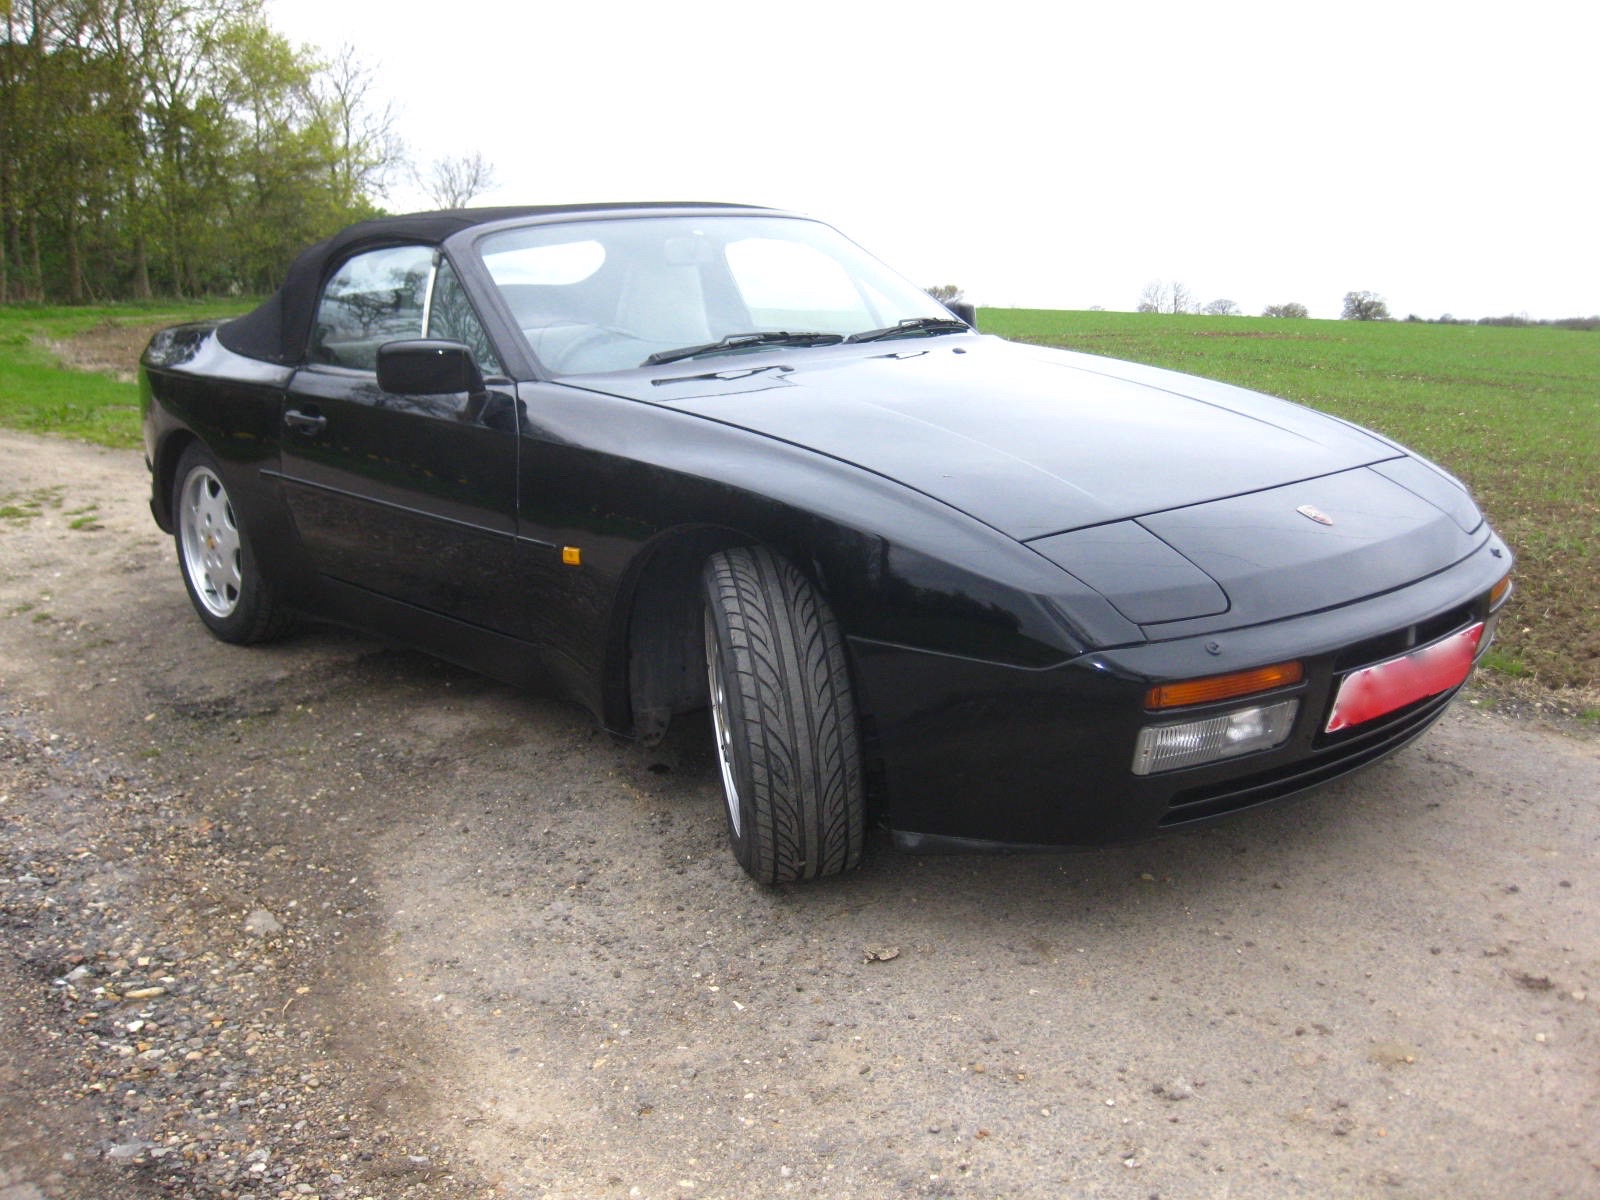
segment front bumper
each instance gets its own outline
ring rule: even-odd
[[[1353,671],[1491,618],[1489,592],[1511,566],[1511,555],[1493,535],[1476,552],[1443,572],[1388,594],[1271,624],[1093,653],[1045,670],[1018,668],[859,639],[851,642],[866,728],[870,772],[897,844],[907,850],[995,850],[1098,845],[1142,840],[1169,829],[1189,827],[1312,788],[1374,762],[1418,737],[1445,709],[1458,688],[1432,695],[1348,730],[1324,732],[1340,680]],[[1189,769],[1136,776],[1131,767],[1139,730],[1157,718],[1144,710],[1144,696],[1151,683],[1223,673],[1291,659],[1304,663],[1304,680],[1269,696],[1300,698],[1290,737],[1277,748]],[[1239,700],[1184,709],[1181,716],[1200,718],[1239,707]]]

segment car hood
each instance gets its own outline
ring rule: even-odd
[[[655,371],[566,380],[589,389],[658,403],[803,447],[895,480],[1022,541],[1249,493],[1401,456],[1404,452],[1370,433],[1298,406],[1219,383],[1124,362],[982,338],[966,336],[688,360]]]

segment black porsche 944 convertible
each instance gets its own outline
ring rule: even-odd
[[[857,864],[870,823],[882,823],[904,850],[974,850],[1116,843],[1210,820],[1337,778],[1406,744],[1440,715],[1487,646],[1510,585],[1511,555],[1454,477],[1384,437],[1277,399],[1171,372],[979,335],[967,306],[945,307],[820,222],[776,211],[729,205],[666,203],[451,211],[357,224],[300,255],[278,294],[241,319],[162,331],[141,360],[145,441],[156,521],[174,537],[181,574],[201,621],[221,640],[246,644],[280,635],[296,613],[355,625],[514,683],[559,688],[619,734],[658,738],[675,715],[709,707],[733,853],[753,878],[769,883],[829,875]]]

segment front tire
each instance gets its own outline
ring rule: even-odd
[[[857,723],[842,636],[824,601],[797,567],[764,548],[739,547],[713,554],[704,568],[706,654],[712,718],[732,849],[741,867],[758,882],[771,885],[837,874],[859,865],[864,843],[864,794]]]
[[[174,538],[182,577],[194,608],[211,633],[222,641],[238,644],[266,641],[281,635],[292,620],[257,567],[247,530],[243,527],[221,478],[218,461],[198,443],[185,448],[178,465],[173,496]]]

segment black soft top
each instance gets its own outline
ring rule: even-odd
[[[256,309],[219,327],[216,335],[226,348],[245,357],[286,365],[297,363],[304,356],[323,280],[355,247],[374,248],[389,244],[439,244],[462,230],[504,220],[636,210],[745,208],[750,206],[697,202],[652,202],[470,208],[387,216],[355,224],[301,252],[291,264],[282,286]]]

